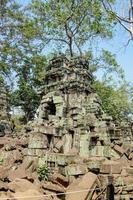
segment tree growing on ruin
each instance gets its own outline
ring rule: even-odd
[[[94,38],[111,38],[112,36],[113,15],[105,11],[103,7],[102,2],[98,0],[60,0],[56,1],[52,0],[47,1],[39,0],[33,0],[30,6],[30,11],[32,12],[32,16],[36,25],[38,32],[38,42],[42,47],[42,48],[46,46],[46,44],[53,45],[57,47],[60,46],[60,51],[69,51],[70,55],[72,56],[76,53],[82,54],[85,46],[88,42],[92,42]],[[107,1],[112,2],[112,0]]]
[[[21,106],[25,114],[25,121],[31,120],[38,103],[37,89],[42,83],[43,77],[45,73],[44,70],[47,63],[47,59],[51,53],[54,53],[56,48],[57,52],[65,53],[71,57],[79,55],[84,56],[89,60],[90,65],[90,69],[94,72],[100,69],[104,72],[104,77],[113,72],[117,72],[122,78],[123,73],[120,67],[117,63],[113,54],[105,50],[102,50],[100,55],[96,58],[93,53],[93,48],[91,49],[94,45],[96,40],[103,39],[110,39],[113,35],[113,26],[115,26],[116,17],[113,12],[107,12],[103,4],[103,1],[95,0],[57,0],[59,1],[50,0],[46,1],[42,0],[34,0],[26,6],[21,6],[17,0],[7,0],[1,2],[0,11],[1,16],[0,23],[0,76],[8,78],[9,81],[15,85],[15,90],[13,89],[11,93],[11,104],[15,106]],[[115,0],[108,0],[107,3],[112,4],[116,2]]]

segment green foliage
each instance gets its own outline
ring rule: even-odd
[[[73,1],[69,0],[60,0],[56,1],[52,0],[47,1],[39,0],[33,0],[30,6],[30,11],[33,17],[31,20],[34,21],[36,27],[38,31],[36,35],[37,37],[40,36],[39,39],[40,43],[45,45],[50,43],[55,45],[56,47],[60,46],[61,47],[60,51],[64,51],[68,50],[71,56],[78,52],[81,54],[83,52],[83,48],[87,43],[92,41],[92,39],[101,37],[102,38],[112,38],[112,26],[114,19],[112,15],[104,10],[102,2],[98,0],[77,0]]]
[[[93,73],[95,73],[100,72],[102,79],[104,82],[110,78],[111,78],[115,79],[111,76],[115,74],[119,80],[124,81],[125,79],[124,72],[121,67],[117,62],[116,60],[116,56],[109,51],[104,49],[102,49],[102,50],[98,56],[96,57],[94,57],[92,50],[90,50],[84,54],[85,58],[89,61],[89,70]]]
[[[110,52],[106,50],[103,49],[102,52],[101,61],[103,61],[103,63],[101,63],[101,67],[102,66],[104,65],[104,69],[106,69],[106,74],[111,73],[109,72],[115,71],[123,80],[124,78],[124,72],[120,66],[117,62],[115,56],[116,55],[114,55]]]
[[[96,81],[94,82],[94,86],[96,90],[102,101],[102,104],[103,110],[111,116],[112,116],[114,120],[121,121],[129,118],[129,114],[133,111],[130,103],[127,88],[124,86],[122,86],[118,88],[114,88],[102,82]]]
[[[1,18],[0,31],[1,29],[0,36],[1,40],[0,45],[0,73],[1,77],[8,78],[8,82],[12,87],[12,82],[15,86],[15,90],[11,88],[13,92],[11,94],[11,104],[14,106],[21,106],[25,114],[25,121],[32,119],[34,111],[38,105],[37,102],[39,103],[38,96],[36,91],[41,82],[44,75],[44,71],[46,60],[45,56],[41,54],[39,49],[36,43],[33,39],[36,34],[36,30],[37,30],[34,26],[34,22],[28,20],[26,9],[14,0],[13,1],[7,0],[2,5],[0,9],[2,14]]]
[[[113,30],[112,26],[114,25],[116,16],[112,11],[106,11],[101,1],[97,0],[57,0],[59,1],[51,0],[46,1],[42,0],[33,0],[27,7],[19,5],[19,1],[15,0],[6,0],[2,2],[0,9],[1,16],[0,31],[0,79],[4,78],[8,78],[8,83],[12,83],[16,86],[12,89],[11,96],[11,105],[16,106],[21,106],[25,114],[25,122],[31,120],[38,105],[40,100],[37,94],[37,90],[43,82],[43,79],[45,75],[45,68],[47,65],[47,58],[53,51],[53,49],[56,49],[57,53],[62,52],[70,56],[80,55],[84,56],[89,60],[90,66],[90,71],[95,72],[102,70],[104,83],[112,73],[116,72],[122,80],[125,78],[120,66],[117,63],[114,55],[104,49],[101,52],[98,57],[94,56],[93,48],[95,40],[101,38],[110,39],[113,35]],[[120,88],[117,91],[102,83],[95,83],[98,91],[103,101],[103,106],[105,110],[115,118],[119,118],[123,117],[124,113],[128,113],[128,102],[125,91]],[[108,3],[115,3],[115,0],[107,0]],[[122,103],[118,98],[123,99]],[[84,51],[87,47],[87,53]]]
[[[39,103],[39,98],[36,91],[32,88],[33,87],[25,82],[22,82],[21,84],[20,82],[19,89],[14,91],[11,96],[11,104],[15,106],[21,106],[21,107],[25,114],[24,121],[26,124],[29,120],[33,119],[34,113]]]
[[[18,134],[19,133],[20,133],[23,127],[23,125],[25,122],[25,116],[23,115],[18,115],[16,116],[12,116],[11,121],[11,125],[13,132]]]
[[[40,181],[45,180],[46,182],[49,178],[49,172],[48,168],[46,164],[39,166],[37,169],[38,176]]]

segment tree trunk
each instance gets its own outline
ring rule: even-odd
[[[70,56],[73,57],[73,53],[72,44],[72,38],[69,38],[70,41],[69,44]]]

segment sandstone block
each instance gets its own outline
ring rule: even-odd
[[[108,161],[110,160],[106,161],[102,164],[100,171],[101,173],[106,174],[112,173],[113,174],[120,174],[122,169],[122,167],[119,162],[113,161]]]
[[[67,165],[66,170],[68,175],[72,176],[73,174],[73,176],[78,175],[82,175],[87,173],[88,171],[87,166],[83,164],[84,165],[79,164],[81,165],[76,164],[72,164],[68,166]]]

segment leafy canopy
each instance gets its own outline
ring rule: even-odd
[[[98,37],[103,38],[112,38],[112,28],[114,17],[109,13],[105,12],[101,1],[97,0],[57,0],[59,1],[49,0],[45,1],[41,0],[33,0],[30,6],[30,10],[32,14],[31,20],[35,22],[35,26],[37,27],[38,32],[36,36],[39,41],[42,48],[47,44],[53,44],[57,46],[61,46],[61,51],[68,50],[72,57],[75,53],[83,54],[83,47],[90,41],[94,38]],[[108,2],[112,2],[111,0]]]
[[[6,0],[1,2],[0,13],[0,79],[4,78],[8,78],[8,83],[13,83],[14,87],[11,93],[11,105],[16,106],[21,106],[25,114],[25,121],[32,119],[37,106],[38,106],[39,100],[37,93],[37,89],[42,83],[45,72],[45,68],[48,59],[52,53],[55,53],[55,48],[57,53],[62,52],[70,56],[84,56],[90,61],[90,68],[92,72],[96,72],[100,69],[103,73],[104,83],[97,82],[96,85],[97,90],[103,101],[103,107],[108,113],[116,118],[124,117],[124,113],[128,113],[128,100],[126,90],[121,89],[115,90],[111,87],[106,85],[108,77],[112,72],[116,72],[121,78],[124,78],[123,72],[115,60],[115,56],[103,48],[97,58],[94,53],[95,41],[99,41],[101,39],[110,39],[113,35],[113,27],[115,22],[116,16],[111,12],[106,11],[102,1],[96,0],[32,0],[27,6],[23,5],[20,5],[18,0]],[[107,3],[115,4],[116,0],[106,0]],[[119,98],[123,100],[121,104]]]
[[[108,85],[103,82],[95,81],[94,84],[94,86],[96,90],[102,101],[102,107],[105,112],[109,115],[113,117],[113,119],[117,121],[128,120],[130,116],[129,114],[131,114],[133,110],[132,103],[129,98],[130,98],[130,94],[128,92],[128,88],[126,84],[114,89],[113,87]]]

